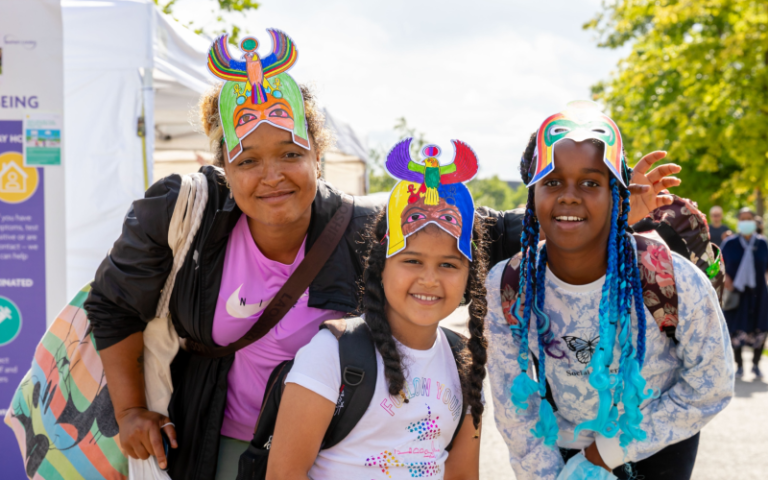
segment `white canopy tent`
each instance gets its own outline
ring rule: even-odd
[[[64,122],[66,170],[67,292],[69,298],[92,279],[99,264],[120,233],[125,213],[134,199],[142,197],[146,188],[153,183],[153,174],[186,173],[200,168],[195,158],[209,159],[207,139],[194,127],[198,98],[215,80],[207,70],[207,57],[210,41],[190,31],[159,11],[151,0],[63,0],[64,46]],[[323,168],[326,179],[349,194],[367,193],[367,156],[365,148],[350,126],[333,118],[326,110],[326,125],[336,132],[337,145],[323,157]],[[152,159],[159,161],[156,169]]]
[[[194,34],[159,12],[151,0],[63,0],[62,4],[64,29],[65,145],[67,196],[67,290],[70,297],[83,285],[92,279],[97,266],[120,233],[123,218],[132,200],[140,197],[152,182],[155,116],[162,120],[168,111],[189,109],[189,98],[196,99],[212,81],[205,67],[208,41]],[[149,133],[142,138],[140,131]]]

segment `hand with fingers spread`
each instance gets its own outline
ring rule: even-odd
[[[648,171],[655,163],[666,157],[667,153],[663,151],[655,151],[644,156],[634,168],[630,183],[629,190],[631,194],[630,199],[630,212],[628,221],[631,225],[641,220],[656,208],[672,204],[673,200],[666,189],[680,185],[681,179],[671,176],[678,173],[683,169],[677,164],[665,164]]]
[[[136,407],[126,410],[116,415],[119,428],[120,440],[123,451],[128,456],[144,460],[152,456],[156,457],[159,467],[163,469],[167,468],[167,459],[162,437],[163,432],[168,438],[171,448],[177,448],[176,435],[175,429],[169,418],[159,413],[150,411],[145,408]]]

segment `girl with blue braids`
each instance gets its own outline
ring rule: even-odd
[[[635,185],[629,186],[630,171],[625,162],[620,133],[614,122],[589,102],[575,102],[545,120],[523,154],[520,173],[529,190],[521,241],[521,254],[492,268],[487,280],[488,310],[486,321],[489,369],[497,426],[506,441],[517,480],[539,479],[562,480],[633,478],[683,480],[691,478],[701,428],[727,405],[733,394],[733,363],[726,327],[715,292],[707,276],[687,259],[672,253],[661,240],[632,234],[631,192],[641,198],[647,195]],[[652,172],[648,176],[656,193],[679,182]],[[664,305],[650,312],[648,305]],[[653,163],[643,159],[642,169]]]

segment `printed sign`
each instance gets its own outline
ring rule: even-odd
[[[61,129],[62,119],[61,115],[55,114],[27,114],[25,124],[25,165],[30,166],[44,166],[61,165]]]
[[[46,283],[44,173],[42,168],[26,167],[23,160],[24,140],[22,120],[12,121],[0,121],[0,408],[4,416],[16,388],[29,368],[35,346],[46,331]],[[11,430],[2,427],[4,453],[14,460],[10,467],[13,472],[19,474],[9,478],[23,478],[23,463]]]

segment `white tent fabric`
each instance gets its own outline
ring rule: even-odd
[[[163,97],[204,92],[211,80],[205,69],[208,42],[190,32],[159,12],[151,0],[63,0],[62,4],[64,29],[64,120],[67,196],[67,290],[70,297],[92,279],[97,267],[120,232],[123,218],[132,200],[142,197],[147,182],[151,183],[155,94],[151,78],[144,77],[143,72],[157,72],[163,79]],[[137,132],[142,109],[145,115],[146,144],[144,148]],[[160,102],[174,101],[160,98]]]

